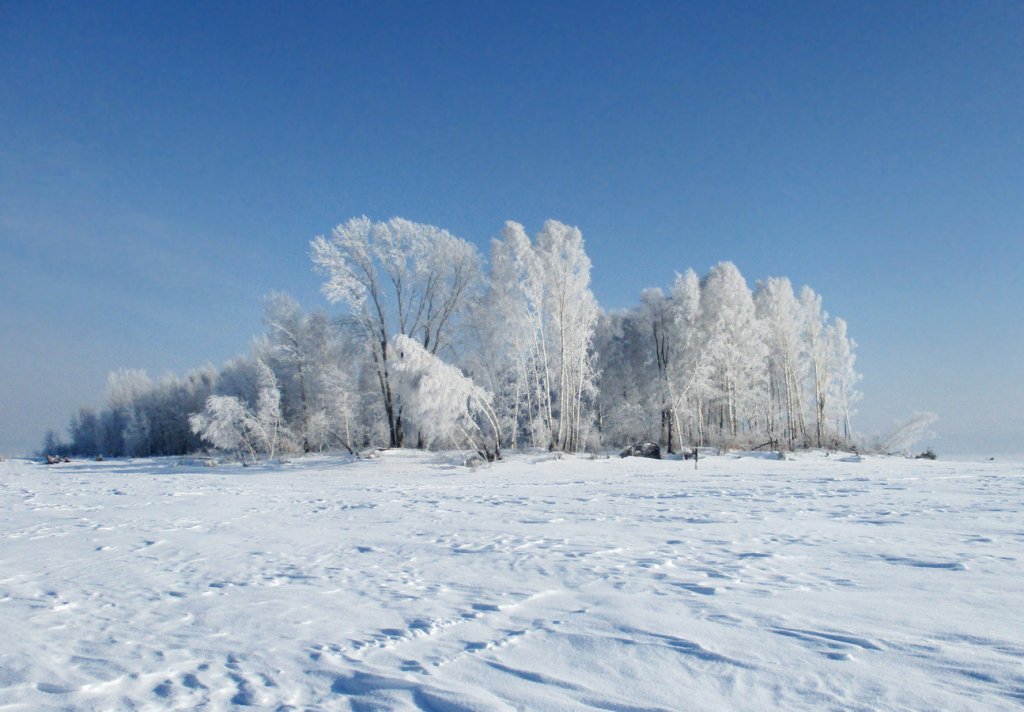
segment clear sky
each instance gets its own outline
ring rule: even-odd
[[[855,426],[868,434],[920,409],[939,413],[937,450],[1024,452],[1024,318],[1024,4],[1017,2],[608,3],[604,2],[87,2],[0,1],[0,455],[35,451],[47,427],[62,429],[78,406],[103,403],[106,372],[121,367],[145,368],[152,376],[224,360],[243,351],[261,328],[261,296],[274,289],[291,292],[307,307],[325,306],[308,257],[308,240],[351,216],[403,217],[444,227],[486,249],[508,218],[534,233],[547,217],[580,226],[594,264],[593,289],[604,308],[629,307],[646,286],[669,286],[675,272],[734,260],[749,281],[780,274],[815,288],[857,341],[864,397]]]

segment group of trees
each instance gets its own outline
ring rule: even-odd
[[[107,406],[99,411],[90,407],[83,407],[72,417],[68,429],[71,441],[65,442],[52,430],[46,434],[42,450],[45,454],[119,457],[131,455],[138,456],[172,455],[194,451],[204,447],[201,438],[189,427],[188,417],[202,408],[212,392],[219,373],[210,366],[191,371],[181,378],[170,374],[157,381],[152,380],[142,370],[120,370],[109,374],[107,381]]]
[[[108,377],[107,406],[99,411],[84,407],[72,419],[69,428],[70,441],[64,443],[54,431],[47,434],[42,451],[48,454],[127,457],[177,455],[200,451],[209,445],[250,459],[277,454],[353,447],[377,439],[377,433],[359,431],[359,424],[373,419],[370,412],[357,419],[355,413],[359,406],[357,372],[349,366],[362,360],[362,349],[348,339],[339,321],[328,318],[323,312],[304,313],[290,296],[274,293],[265,302],[266,333],[253,341],[250,353],[234,358],[218,370],[211,365],[187,373],[183,379],[170,374],[156,383],[138,370],[117,371]]]
[[[43,450],[56,454],[139,456],[191,453],[208,445],[252,459],[276,454],[374,446],[457,447],[492,460],[504,449],[525,446],[574,451],[646,439],[659,441],[670,451],[693,445],[743,446],[772,441],[784,447],[831,446],[852,440],[850,417],[857,399],[853,346],[842,319],[829,319],[816,292],[805,286],[797,295],[787,278],[768,278],[751,290],[733,263],[721,262],[700,279],[692,270],[678,276],[667,294],[651,288],[632,309],[603,313],[590,290],[590,264],[579,229],[549,220],[532,240],[521,225],[510,222],[492,244],[489,271],[475,246],[442,229],[397,218],[379,223],[363,217],[350,220],[311,242],[311,258],[324,277],[323,292],[329,302],[344,307],[338,318],[303,310],[287,295],[273,294],[266,300],[265,333],[254,341],[251,352],[217,369],[210,366],[154,382],[137,370],[110,374],[107,406],[99,412],[84,407],[71,421],[68,444],[49,433]]]
[[[702,280],[691,270],[677,277],[668,295],[657,289],[645,290],[637,307],[603,316],[598,345],[600,378],[597,402],[602,434],[617,441],[645,438],[659,441],[670,450],[685,445],[720,444],[730,446],[773,444],[782,447],[834,447],[852,442],[851,416],[857,399],[854,344],[842,319],[831,320],[821,307],[821,297],[805,286],[797,296],[787,278],[769,278],[750,290],[735,264],[724,262],[714,266]]]

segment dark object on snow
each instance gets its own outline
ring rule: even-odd
[[[59,456],[51,455],[45,455],[45,461],[47,465],[57,464],[62,461]]]
[[[98,462],[102,462],[104,461],[104,457],[102,454],[98,454],[95,458],[96,461]]]
[[[930,448],[929,449],[915,456],[915,459],[923,459],[936,460],[937,456],[935,452]]]
[[[654,459],[661,459],[661,454],[660,447],[657,443],[646,441],[632,444],[628,446],[620,453],[620,457],[628,457],[632,456],[649,458]]]

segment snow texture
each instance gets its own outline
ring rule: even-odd
[[[371,461],[316,456],[281,465],[203,467],[200,461],[170,459],[73,463],[48,467],[24,461],[0,461],[0,707],[7,709],[358,709],[504,710],[793,709],[909,710],[1018,709],[1024,702],[1024,513],[1024,465],[998,463],[950,463],[867,457],[854,461],[812,452],[787,460],[722,455],[691,462],[518,453],[493,466],[472,470],[454,465],[455,456],[392,450]]]

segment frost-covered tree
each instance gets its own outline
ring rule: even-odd
[[[489,382],[501,385],[494,391],[503,396],[498,410],[506,414],[511,447],[522,441],[537,446],[551,445],[552,404],[548,352],[545,328],[544,273],[537,254],[522,225],[507,222],[503,231],[503,240],[493,240],[489,284],[481,322],[487,330],[487,351],[491,360],[479,359],[481,370],[489,373]]]
[[[800,303],[802,322],[803,357],[809,380],[808,392],[811,400],[815,426],[814,444],[821,448],[827,439],[828,422],[826,412],[828,400],[828,384],[832,353],[826,333],[828,314],[822,310],[822,298],[808,286],[803,286],[800,295]]]
[[[242,461],[247,455],[254,463],[257,457],[257,448],[259,444],[254,427],[256,420],[255,416],[238,397],[215,395],[209,397],[202,412],[191,415],[189,422],[195,433],[218,449],[237,454]]]
[[[415,338],[433,355],[448,346],[451,333],[468,306],[469,298],[480,278],[480,259],[475,247],[442,229],[397,218],[384,222],[373,222],[362,216],[338,225],[329,237],[319,236],[311,242],[313,263],[327,275],[322,290],[330,302],[345,304],[370,348],[389,431],[390,446],[401,446],[404,438],[401,403],[396,399],[390,377],[388,352],[391,336],[399,334]]]
[[[314,406],[306,423],[306,439],[312,449],[321,450],[340,444],[351,453],[357,444],[357,439],[364,429],[358,422],[359,397],[354,387],[354,380],[351,371],[338,364],[328,364],[319,373],[319,383],[314,395]]]
[[[275,377],[269,366],[260,359],[254,359],[258,382],[258,392],[255,408],[250,407],[240,399],[234,396],[213,395],[208,398],[204,410],[191,416],[188,421],[194,432],[216,448],[238,453],[243,462],[246,455],[254,462],[260,453],[273,458],[286,434],[280,411],[280,394]]]
[[[602,314],[595,331],[594,346],[597,355],[598,393],[596,400],[597,424],[602,439],[605,443],[617,445],[658,438],[660,406],[656,379],[651,375],[652,361],[650,357],[651,340],[645,332],[645,325],[638,308]]]
[[[313,449],[310,439],[310,386],[311,372],[322,361],[323,355],[316,353],[316,344],[310,333],[309,317],[303,313],[297,301],[288,295],[275,292],[266,297],[264,320],[268,329],[267,339],[264,345],[265,357],[282,383],[292,387],[285,389],[287,394],[294,394],[293,399],[283,395],[282,400],[288,409],[292,426],[305,453]]]
[[[470,448],[487,461],[500,458],[501,433],[498,418],[492,406],[493,395],[478,386],[458,369],[432,354],[416,340],[404,335],[397,335],[392,339],[391,366],[396,389],[402,396],[406,407],[430,442],[439,441],[460,448]]]
[[[341,329],[321,312],[305,313],[293,298],[281,293],[272,293],[266,300],[265,320],[268,330],[265,341],[260,345],[261,357],[271,366],[280,385],[283,415],[305,453],[340,444],[351,450],[355,426],[353,422],[358,400],[355,391],[355,371],[360,367],[346,352]]]
[[[712,417],[711,424],[727,442],[741,440],[741,431],[755,431],[759,404],[763,403],[764,389],[762,383],[765,377],[764,367],[765,351],[761,325],[757,320],[752,295],[744,279],[735,265],[730,262],[716,264],[704,279],[701,290],[701,310],[698,328],[706,346],[712,371],[713,411],[707,414]]]
[[[800,358],[803,339],[801,330],[803,322],[801,306],[794,293],[789,279],[773,277],[759,283],[754,296],[758,318],[762,322],[767,350],[767,366],[770,407],[768,415],[768,436],[774,438],[779,430],[791,450],[798,440],[806,436],[803,391],[806,370]]]
[[[551,360],[550,375],[554,376],[558,397],[555,427],[552,431],[557,448],[568,451],[578,451],[583,445],[583,430],[587,424],[584,401],[595,389],[592,342],[599,309],[590,288],[591,261],[585,252],[582,235],[579,229],[549,219],[544,225],[536,240],[536,249],[544,270],[549,356]]]
[[[855,352],[856,342],[847,336],[847,325],[844,319],[836,318],[826,331],[831,353],[829,361],[831,368],[828,387],[829,401],[835,414],[836,432],[847,443],[851,442],[854,436],[851,423],[851,416],[855,413],[853,406],[861,399],[861,393],[855,389],[861,375],[855,371]]]
[[[673,413],[676,419],[678,432],[694,445],[706,444],[705,418],[711,385],[712,372],[709,345],[705,332],[701,331],[701,287],[700,280],[691,268],[683,274],[677,274],[670,293],[670,306],[678,342],[670,360],[670,369],[674,386]]]
[[[503,329],[501,366],[511,395],[517,432],[523,430],[530,444],[572,451],[582,448],[588,423],[587,399],[593,395],[595,387],[592,341],[598,314],[597,304],[589,287],[590,261],[584,250],[582,235],[578,229],[548,220],[532,243],[522,226],[512,222],[506,223],[502,241],[493,242],[490,286],[487,301],[495,322]]]

